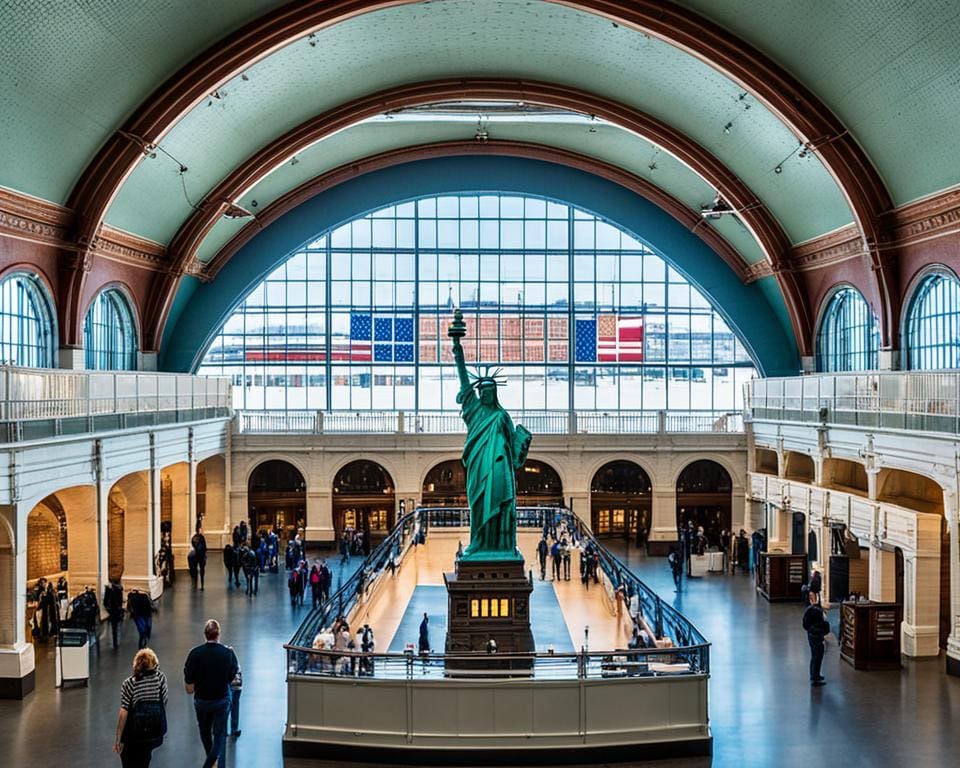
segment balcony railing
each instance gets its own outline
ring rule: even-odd
[[[93,432],[229,416],[231,403],[231,384],[228,378],[201,377],[183,374],[99,371],[74,371],[51,369],[36,369],[2,366],[0,370],[0,442],[11,442]]]
[[[943,372],[881,372],[833,374],[752,380],[745,385],[745,410],[752,419],[822,423],[884,429],[915,430],[953,434],[960,434],[960,371]]]
[[[376,434],[461,434],[466,430],[459,411],[359,411],[238,411],[236,417],[236,428],[239,433]],[[742,414],[716,411],[558,411],[511,411],[514,420],[536,434],[655,434],[678,433],[743,433]]]

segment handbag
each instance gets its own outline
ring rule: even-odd
[[[123,734],[123,743],[140,743],[161,742],[167,731],[167,723],[165,709],[162,701],[158,699],[152,700],[138,700],[134,705],[128,716]]]

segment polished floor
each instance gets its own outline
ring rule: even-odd
[[[666,562],[613,546],[637,573],[690,617],[712,642],[710,704],[715,753],[712,759],[661,761],[647,765],[706,766],[954,766],[960,759],[960,680],[943,674],[943,658],[906,662],[901,672],[857,672],[839,661],[835,639],[830,641],[824,668],[828,684],[812,690],[807,681],[808,651],[797,604],[770,604],[756,596],[749,576],[714,575],[684,582],[682,591],[675,595]],[[152,766],[182,768],[203,762],[190,700],[181,687],[182,662],[191,646],[201,641],[202,621],[215,616],[224,624],[224,640],[235,646],[243,666],[245,686],[241,706],[242,737],[228,744],[227,767],[283,765],[280,743],[285,716],[283,644],[308,609],[289,606],[284,575],[264,575],[259,597],[247,599],[242,590],[228,589],[221,569],[211,568],[205,592],[193,591],[185,574],[162,599],[152,643],[171,682],[168,738],[156,752]],[[120,764],[111,750],[121,683],[137,648],[135,627],[126,625],[119,651],[113,651],[104,633],[99,654],[93,653],[89,688],[54,689],[52,653],[38,653],[37,690],[23,702],[0,701],[0,751],[4,765],[102,767]],[[287,761],[288,768],[320,764]],[[555,592],[563,609],[563,581]],[[399,627],[404,610],[400,610],[390,639]],[[357,565],[356,557],[343,572]]]

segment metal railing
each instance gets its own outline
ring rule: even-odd
[[[337,411],[277,410],[237,411],[235,428],[240,433],[382,434],[462,434],[467,430],[458,411]],[[743,433],[743,422],[741,413],[714,411],[558,411],[511,411],[515,423],[522,424],[535,434],[649,434],[682,433]]]
[[[181,374],[114,371],[78,371],[0,366],[0,441],[9,442],[61,435],[216,417],[229,416],[232,400],[230,379]]]
[[[574,678],[667,674],[709,674],[709,643],[694,625],[674,608],[665,602],[624,564],[597,541],[580,518],[566,508],[539,507],[517,509],[518,527],[535,528],[546,531],[564,525],[572,537],[571,546],[591,547],[598,555],[599,566],[615,590],[621,590],[627,600],[636,593],[641,614],[659,639],[670,638],[671,647],[595,651],[570,654],[517,654],[509,658],[532,670],[534,678]],[[370,671],[378,677],[443,676],[447,664],[477,664],[477,655],[446,656],[441,654],[420,655],[380,653],[366,654],[312,648],[314,639],[319,634],[328,632],[337,618],[347,616],[365,593],[415,542],[425,539],[431,527],[469,527],[469,509],[467,508],[420,508],[404,516],[390,533],[330,599],[307,615],[286,648],[289,675],[349,675],[363,678]],[[498,665],[508,660],[502,655],[497,656]],[[498,675],[495,670],[483,675],[487,677]]]
[[[879,372],[826,374],[785,378],[755,379],[745,384],[745,411],[751,419],[839,424],[873,428],[917,430],[953,434],[960,434],[960,371],[943,372]]]

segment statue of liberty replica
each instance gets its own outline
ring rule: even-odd
[[[448,332],[453,341],[453,356],[457,367],[460,389],[457,398],[468,431],[461,459],[466,471],[466,493],[470,509],[471,533],[470,543],[462,556],[463,560],[504,560],[523,559],[516,547],[516,498],[515,471],[523,466],[532,436],[522,425],[515,428],[510,416],[498,401],[496,375],[473,376],[467,372],[461,339],[467,333],[461,311],[457,309]]]
[[[456,563],[455,572],[443,574],[449,595],[445,654],[466,654],[469,658],[448,659],[445,666],[448,673],[484,668],[508,668],[520,675],[530,675],[532,659],[500,658],[485,651],[493,639],[498,654],[530,653],[535,649],[529,619],[529,597],[533,588],[531,580],[524,575],[524,559],[516,544],[516,491],[515,472],[524,464],[532,436],[523,426],[515,426],[510,416],[498,401],[496,373],[472,376],[467,370],[461,340],[467,333],[461,311],[457,309],[449,329],[460,388],[457,398],[467,430],[462,456],[466,474],[466,494],[470,509],[470,543]]]

